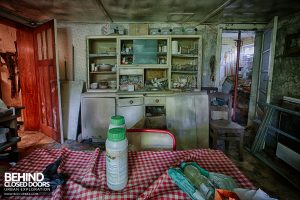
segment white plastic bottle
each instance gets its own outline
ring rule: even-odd
[[[126,137],[125,130],[124,128],[113,128],[108,130],[108,136],[106,142],[106,171],[107,183],[108,187],[112,190],[119,191],[125,188],[127,184],[128,178],[128,142]]]

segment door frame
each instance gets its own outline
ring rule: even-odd
[[[216,73],[216,77],[214,86],[219,88],[220,90],[222,86],[222,84],[220,81],[220,66],[221,58],[222,40],[222,33],[224,30],[233,31],[239,31],[237,30],[246,31],[257,31],[264,30],[266,26],[265,22],[264,24],[259,23],[261,24],[221,24],[218,26],[217,35],[216,54],[216,67],[215,71]]]
[[[265,23],[263,24],[220,24],[218,27],[217,43],[216,54],[216,75],[215,88],[216,86],[220,90],[222,86],[222,82],[220,82],[220,68],[221,60],[222,40],[222,35],[223,31],[227,30],[230,31],[239,31],[237,30],[246,31],[255,31],[255,32],[257,36],[257,32],[260,32],[266,29],[266,25]],[[258,75],[260,68],[260,58],[258,58],[258,63],[254,63],[255,60],[253,60],[253,64],[252,79],[251,89],[250,96],[249,104],[248,117],[247,125],[251,125],[255,112],[252,111],[252,108],[256,109],[256,105],[258,89],[259,80],[257,76],[255,79],[255,73],[258,77]],[[259,46],[259,56],[261,50]],[[254,50],[255,52],[257,51],[256,46]]]
[[[64,137],[62,117],[63,117],[62,114],[61,90],[60,85],[61,87],[60,76],[60,72],[59,59],[58,48],[57,40],[58,42],[57,33],[57,23],[56,19],[52,19],[54,20],[54,41],[55,53],[56,71],[57,81],[58,103],[59,118],[60,128],[60,143],[63,144],[64,142]]]
[[[268,74],[269,75],[268,82],[267,99],[267,103],[270,103],[271,97],[271,92],[273,76],[274,61],[275,55],[276,40],[277,34],[278,16],[275,16],[272,21],[268,24],[266,28],[268,29],[272,28],[272,37],[270,51],[269,65]],[[263,38],[263,40],[262,43],[264,40]]]

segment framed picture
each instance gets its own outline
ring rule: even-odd
[[[298,34],[293,34],[286,36],[285,43],[285,50],[284,54],[287,56],[300,56],[300,33],[296,33]]]

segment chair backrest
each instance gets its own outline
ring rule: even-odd
[[[129,145],[130,150],[142,151],[143,150],[151,150],[155,151],[162,150],[176,150],[176,140],[173,134],[170,132],[166,130],[152,129],[127,129],[127,137]]]
[[[206,90],[207,92],[207,94],[214,93],[214,92],[218,92],[218,88],[216,87],[201,87],[201,90]]]
[[[232,95],[230,94],[225,93],[221,92],[214,92],[216,93],[212,93],[208,94],[209,98],[209,119],[212,120],[223,119],[231,121],[232,111]]]

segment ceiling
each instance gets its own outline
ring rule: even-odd
[[[176,23],[219,24],[220,23],[265,23],[269,21],[276,15],[280,17],[288,15],[300,11],[300,1],[294,0],[270,0],[266,1],[258,0],[37,0],[0,0],[0,16],[31,26],[47,21],[54,18],[59,22],[94,23],[102,23],[106,22],[123,23],[142,22],[153,23],[157,22]]]

